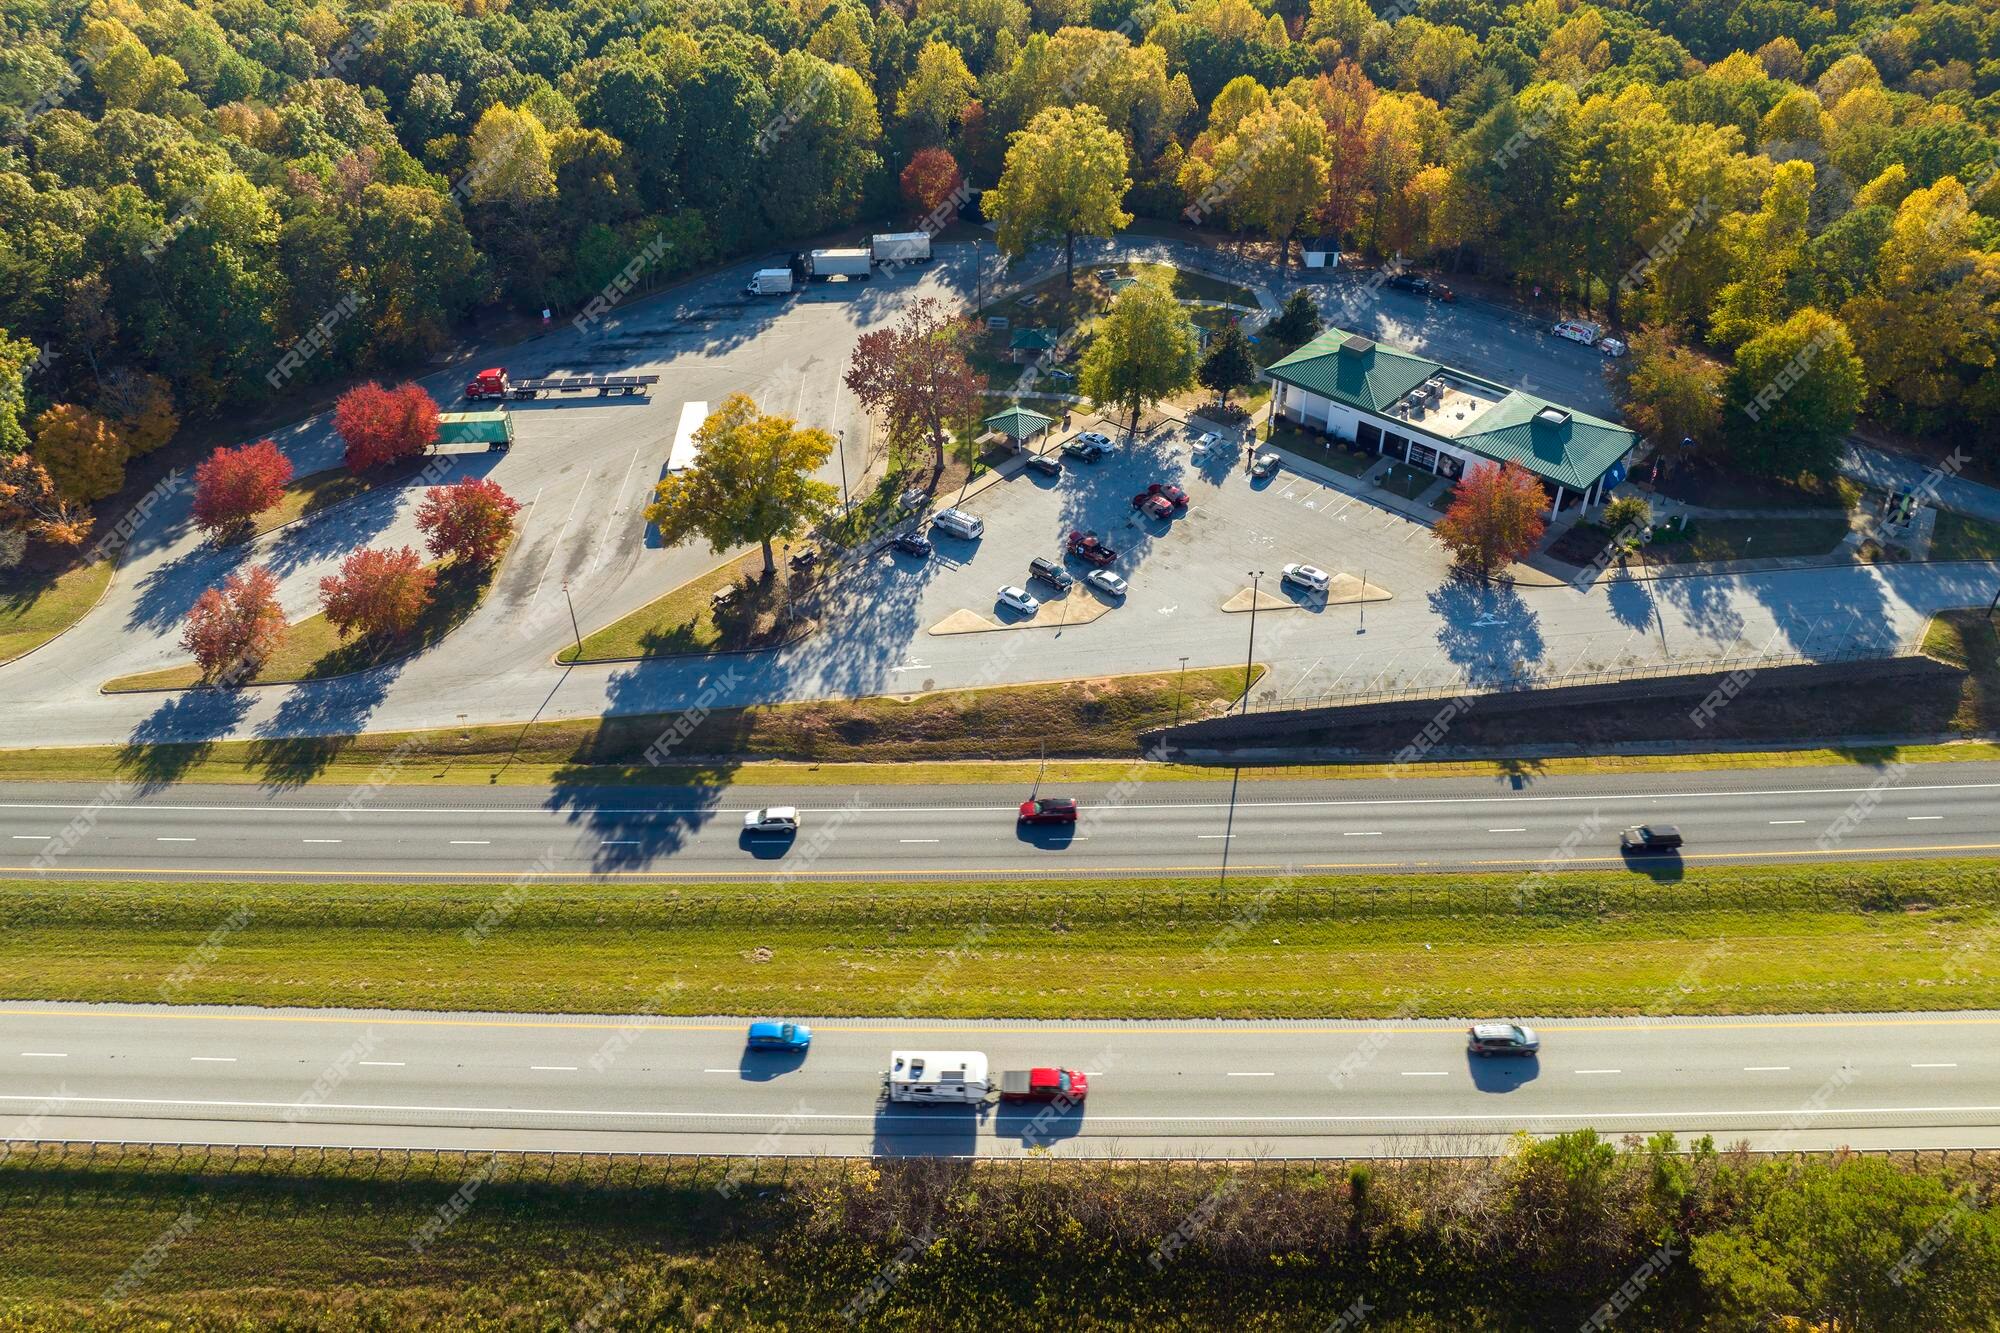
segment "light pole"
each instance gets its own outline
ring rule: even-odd
[[[983,304],[983,257],[980,238],[975,237],[972,242],[975,266],[975,292],[974,313],[976,316]]]
[[[845,434],[844,428],[837,431],[837,445],[839,458],[843,503],[843,510],[847,509],[851,503],[849,497],[847,475],[845,465],[845,447],[844,438]]]
[[[1187,667],[1188,657],[1183,655],[1180,659],[1180,675],[1177,684],[1175,725],[1178,726],[1181,714],[1184,689],[1185,672]]]
[[[1357,633],[1365,634],[1365,615],[1367,582],[1365,567],[1364,570],[1359,597],[1359,605],[1360,623]]]
[[[562,589],[572,622],[576,651],[576,660],[580,662],[582,653],[580,631],[569,588],[568,580],[564,579],[561,584]]]
[[[1254,658],[1254,646],[1255,624],[1259,595],[1258,586],[1264,570],[1249,571],[1253,580],[1249,632],[1249,644],[1246,659],[1245,681],[1243,688],[1243,712],[1247,716]]]

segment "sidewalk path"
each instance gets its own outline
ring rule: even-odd
[[[1919,488],[1934,489],[1936,505],[2000,524],[2000,489],[1954,476],[1940,475],[1938,469],[1922,460],[1874,448],[1850,439],[1839,466],[1846,475],[1886,490]]]

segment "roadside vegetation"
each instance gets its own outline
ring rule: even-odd
[[[1900,861],[1762,866],[1712,862],[1537,872],[1534,862],[1480,874],[1286,874],[1283,863],[1238,866],[1220,890],[1209,858],[1191,856],[1184,879],[955,881],[875,875],[863,882],[713,883],[642,871],[632,883],[540,879],[526,898],[503,882],[456,883],[0,881],[0,963],[13,999],[146,1002],[232,912],[249,920],[174,996],[186,1003],[619,1013],[660,1006],[680,1014],[893,1014],[931,970],[949,965],[952,980],[925,1001],[937,1017],[1367,1017],[1524,1013],[1550,1016],[1975,1009],[2000,1007],[2000,967],[1991,944],[2000,921],[2000,866],[1991,861]],[[501,919],[474,944],[465,933],[500,905]],[[572,808],[587,828],[592,805],[579,795]]]
[[[55,574],[38,570],[0,571],[0,664],[9,661],[45,643],[74,624],[101,598],[114,573],[115,559],[109,557],[77,564]]]
[[[780,643],[809,627],[811,574],[795,574],[788,566],[789,554],[803,544],[781,541],[773,543],[779,571],[769,578],[762,577],[764,558],[759,550],[728,560],[609,625],[584,635],[580,654],[574,641],[557,652],[556,661],[566,663],[749,650]]]
[[[0,1161],[0,1212],[10,1225],[0,1297],[10,1328],[113,1331],[168,1327],[473,1330],[486,1328],[796,1330],[1064,1327],[1164,1330],[1377,1328],[1417,1333],[1619,1326],[1634,1329],[1978,1329],[2000,1318],[2000,1214],[1993,1201],[2000,1171],[1985,1153],[1771,1159],[1669,1135],[1617,1145],[1587,1131],[1519,1144],[1504,1158],[1239,1164],[592,1157],[572,1154],[41,1147]],[[134,1262],[170,1236],[136,1280]]]

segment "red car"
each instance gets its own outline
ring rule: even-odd
[[[1114,562],[1118,554],[1115,549],[1099,540],[1096,534],[1073,530],[1068,536],[1066,547],[1068,553],[1096,565],[1105,566]]]
[[[1173,503],[1163,495],[1149,491],[1135,495],[1132,500],[1132,506],[1149,516],[1161,520],[1170,519],[1176,511]]]
[[[1064,1099],[1073,1104],[1086,1100],[1088,1084],[1086,1076],[1080,1071],[1048,1067],[1003,1071],[999,1095],[1003,1101],[1023,1101],[1054,1102]]]
[[[1176,484],[1155,482],[1148,486],[1147,493],[1165,498],[1177,509],[1185,509],[1189,502],[1187,494],[1183,488]]]
[[[1074,824],[1078,816],[1078,804],[1073,798],[1061,797],[1031,799],[1022,803],[1019,809],[1019,821],[1032,824],[1054,823],[1061,824]]]

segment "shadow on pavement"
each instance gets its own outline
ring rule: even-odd
[[[872,1153],[881,1156],[971,1156],[976,1152],[978,1136],[991,1105],[921,1105],[892,1103],[885,1099],[877,1105]]]
[[[1510,1093],[1539,1077],[1539,1059],[1531,1056],[1511,1056],[1483,1057],[1467,1052],[1466,1058],[1469,1075],[1474,1086],[1479,1092],[1499,1094]]]
[[[245,691],[201,688],[168,698],[134,728],[119,756],[118,768],[148,792],[178,781],[211,751],[214,741],[228,736],[247,714],[251,700]]]

